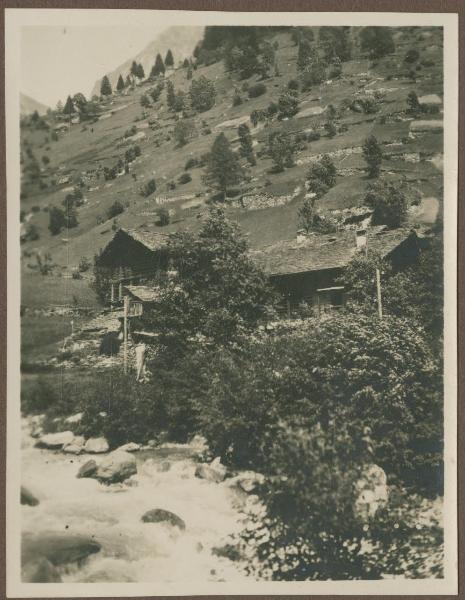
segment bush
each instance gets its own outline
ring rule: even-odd
[[[189,92],[192,108],[199,112],[204,112],[212,108],[215,104],[216,94],[214,83],[202,75],[198,79],[192,80]]]
[[[106,213],[107,219],[112,219],[118,215],[124,212],[125,209],[122,203],[117,200],[107,209]]]
[[[190,174],[188,173],[183,173],[178,179],[178,183],[183,185],[193,180]]]
[[[160,226],[165,226],[169,224],[170,222],[170,215],[169,210],[165,207],[159,207],[156,212],[158,219],[157,224]]]
[[[197,166],[199,166],[199,161],[195,158],[192,157],[187,160],[184,168],[186,169],[184,170],[189,170]]]
[[[299,83],[297,79],[292,79],[288,82],[287,86],[289,90],[294,90],[298,91],[299,89]]]
[[[140,194],[145,197],[147,197],[154,193],[156,190],[156,183],[154,179],[152,178],[142,185],[140,189]]]
[[[249,87],[247,91],[249,98],[255,98],[260,96],[264,94],[267,90],[266,85],[262,83],[258,83],[253,85]]]
[[[233,107],[241,105],[243,101],[241,95],[237,93],[233,95],[233,104],[232,102]]]

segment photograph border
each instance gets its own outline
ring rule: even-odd
[[[456,89],[460,94],[458,102],[458,171],[457,186],[458,192],[457,241],[457,318],[458,370],[457,374],[458,394],[457,406],[458,444],[457,458],[463,460],[465,427],[463,405],[463,393],[465,378],[463,357],[464,351],[465,308],[461,299],[464,288],[464,250],[465,246],[462,184],[464,163],[463,141],[465,137],[464,123],[460,108],[463,108],[463,91],[465,84],[463,61],[465,4],[452,0],[416,0],[412,2],[397,2],[393,0],[366,0],[362,1],[338,0],[319,0],[303,2],[252,1],[247,3],[242,0],[235,2],[176,1],[172,2],[124,1],[99,1],[94,3],[81,1],[29,1],[20,2],[4,2],[2,8],[29,8],[128,9],[137,10],[141,9],[243,12],[296,12],[401,13],[457,13],[459,26],[459,84]],[[7,289],[7,234],[9,239],[8,246],[11,255],[10,239],[15,238],[19,226],[7,221],[7,164],[6,137],[9,125],[5,123],[5,98],[2,97],[2,157],[0,175],[5,200],[0,205],[0,253],[2,264],[2,277],[0,311],[1,330],[4,347],[0,368],[0,375],[2,379],[2,404],[0,419],[5,446],[1,461],[3,489],[1,509],[5,516],[0,531],[5,541],[0,558],[2,564],[0,588],[5,590],[5,597],[32,597],[25,587],[38,585],[44,590],[53,584],[22,584],[25,594],[21,596],[7,588],[6,575],[7,549],[11,553],[11,546],[6,547],[6,485],[7,461],[10,466],[11,455],[7,455],[6,442],[13,432],[7,430],[6,386],[8,357],[9,369],[14,356],[18,356],[20,342],[19,338],[7,340],[6,329],[12,322],[7,313],[7,297],[12,306],[11,286]],[[457,493],[458,502],[459,566],[459,593],[464,589],[463,560],[461,553],[463,548],[465,527],[463,511],[464,471],[462,462],[458,470],[459,475]],[[134,586],[156,587],[157,583],[138,584],[74,584],[75,589],[90,585],[114,586],[108,595],[58,595],[50,593],[50,597],[130,597],[120,595],[116,589],[124,585]],[[280,583],[273,582],[259,585],[267,588],[265,592],[252,592],[252,596],[270,594],[285,597],[291,595],[306,595],[307,591],[284,591],[285,596],[271,588],[280,588]],[[349,582],[343,581],[339,591],[330,593],[316,592],[323,598],[337,596],[381,598],[389,596],[365,594],[361,589],[354,595],[343,594]],[[401,595],[420,598],[437,597],[437,594],[417,594],[403,579],[400,584],[410,590]],[[5,85],[5,49],[8,54],[8,37],[5,35],[4,59],[2,63],[2,76],[8,99],[8,89]],[[308,582],[292,582],[292,587],[307,586]],[[10,469],[9,475],[14,483],[16,474]],[[9,145],[8,154],[13,154],[15,148]],[[5,11],[2,10],[2,20],[5,27]],[[420,587],[421,580],[411,580]],[[315,587],[324,582],[310,582]],[[377,581],[358,583],[381,584]],[[327,582],[336,587],[338,582]],[[453,592],[446,597],[457,597]],[[249,592],[240,596],[251,596]],[[453,298],[448,305],[453,306]],[[217,597],[214,593],[207,597]],[[453,68],[449,63],[446,68]],[[191,596],[186,593],[182,597]]]

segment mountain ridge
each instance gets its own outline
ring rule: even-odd
[[[20,95],[20,113],[22,116],[26,115],[31,114],[36,111],[41,115],[45,115],[49,108],[48,106],[21,92]]]

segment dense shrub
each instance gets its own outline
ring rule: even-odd
[[[239,93],[235,93],[233,97],[233,101],[232,103],[233,107],[241,105],[243,101],[241,96]]]
[[[189,170],[199,165],[199,161],[195,158],[192,157],[187,160],[184,168],[186,169],[184,170]]]
[[[192,176],[188,173],[183,173],[178,179],[178,183],[182,185],[185,184],[189,183],[188,182],[192,181]]]
[[[124,207],[122,203],[117,200],[107,209],[106,215],[108,219],[111,219],[115,217],[124,212]]]
[[[156,184],[155,180],[152,178],[149,180],[141,186],[140,190],[140,194],[145,197],[147,197],[154,193],[156,190]]]
[[[264,94],[267,90],[266,85],[260,82],[250,86],[249,87],[247,91],[249,98],[255,98],[260,96]]]

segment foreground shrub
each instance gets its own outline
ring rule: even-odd
[[[258,97],[264,94],[267,90],[266,85],[262,83],[258,83],[251,86],[250,85],[247,92],[249,97],[249,98],[253,98]]]

